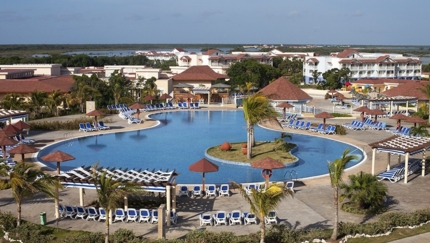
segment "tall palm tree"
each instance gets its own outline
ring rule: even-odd
[[[31,197],[40,192],[52,198],[56,197],[55,196],[55,187],[62,188],[62,186],[58,180],[58,178],[48,175],[38,169],[35,169],[35,165],[31,163],[18,162],[12,169],[9,174],[7,181],[11,188],[12,194],[17,204],[17,224],[19,227],[21,220],[21,207],[23,199],[26,198]]]
[[[328,167],[330,179],[334,194],[334,201],[335,211],[334,228],[333,233],[331,237],[331,239],[336,240],[338,235],[338,216],[339,194],[339,190],[340,186],[342,183],[342,177],[347,163],[355,159],[357,159],[358,158],[354,155],[348,154],[350,153],[350,149],[346,149],[343,153],[341,158],[336,159],[328,164]]]
[[[264,243],[265,231],[265,222],[264,218],[267,216],[270,211],[275,210],[281,201],[288,196],[293,197],[293,192],[287,188],[283,185],[275,184],[271,184],[266,190],[258,191],[254,189],[250,189],[253,191],[249,194],[247,194],[246,190],[240,185],[234,182],[233,182],[239,189],[241,194],[244,198],[250,205],[250,211],[258,217],[260,221],[260,228],[261,236],[260,243]]]
[[[13,110],[18,110],[23,109],[24,102],[24,98],[19,94],[11,93],[5,96],[1,102],[2,107],[6,109]]]
[[[340,188],[344,191],[341,195],[341,201],[346,198],[356,205],[359,209],[377,209],[384,205],[384,198],[386,197],[388,190],[386,184],[378,180],[376,176],[361,171],[356,175],[349,175],[349,184],[341,184]]]
[[[50,110],[50,112],[56,116],[58,116],[58,106],[60,106],[64,99],[63,95],[61,93],[60,95],[60,90],[54,90],[50,95],[49,93],[47,100],[46,98],[46,103],[47,105]]]
[[[98,172],[97,168],[99,163],[96,163],[92,169],[92,176],[96,189],[99,205],[105,209],[107,214],[109,215],[106,221],[105,243],[109,243],[109,226],[110,216],[113,211],[119,206],[124,197],[130,194],[139,194],[143,192],[140,186],[136,184],[128,182],[129,181],[118,179],[113,179],[106,171]]]
[[[131,81],[127,80],[123,75],[116,70],[115,70],[109,79],[109,87],[113,94],[115,102],[115,105],[117,105],[121,97],[123,97],[127,95],[131,87]]]
[[[429,123],[430,121],[430,84],[428,84],[423,87],[425,88],[420,88],[419,90],[423,92],[427,97],[429,100],[428,104],[429,112],[428,111],[429,117]]]
[[[45,102],[48,95],[46,92],[34,90],[34,91],[35,92],[31,93],[30,100],[30,105],[33,106],[36,114],[38,116],[41,111],[41,107],[47,102]]]
[[[425,137],[429,137],[429,131],[428,131],[426,126],[421,124],[417,127],[413,126],[414,127],[411,127],[410,131],[410,135]]]
[[[244,98],[243,102],[244,118],[247,124],[247,158],[251,160],[252,154],[252,148],[255,144],[254,131],[254,126],[263,120],[267,119],[278,120],[271,118],[276,118],[280,114],[270,105],[270,101],[266,95],[259,93]]]

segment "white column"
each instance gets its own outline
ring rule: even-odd
[[[376,152],[376,148],[373,148],[372,151],[372,175],[375,175],[375,160]]]
[[[405,170],[404,179],[404,183],[407,184],[408,182],[408,167],[409,157],[409,153],[406,153],[405,158]]]
[[[390,158],[391,156],[390,155],[392,154],[388,153],[387,154],[387,171],[390,170]]]
[[[166,201],[167,217],[166,221],[167,219],[167,226],[170,226],[171,224],[170,216],[171,206],[171,187],[170,185],[166,185]]]
[[[80,206],[84,206],[84,188],[79,188],[80,203]]]
[[[426,151],[425,147],[423,151],[422,162],[422,176],[425,176],[425,167],[426,155]]]
[[[126,197],[124,197],[124,209],[127,213],[128,209],[128,198]]]

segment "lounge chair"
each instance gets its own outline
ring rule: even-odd
[[[126,221],[126,217],[127,217],[125,212],[123,208],[116,208],[115,213],[115,218],[113,222],[119,221],[124,222],[125,219]]]
[[[107,216],[106,212],[104,208],[100,207],[99,210],[99,217],[98,221],[100,222],[102,220],[107,220]]]
[[[181,196],[185,196],[189,197],[190,195],[190,191],[189,191],[187,186],[181,186],[179,192],[178,196],[181,197]]]
[[[309,120],[308,123],[307,121],[305,125],[300,127],[299,129],[304,130],[308,130],[310,127],[311,123]]]
[[[212,218],[210,214],[200,214],[199,216],[200,222],[200,226],[207,225],[211,225],[212,227],[213,223]]]
[[[88,214],[86,210],[83,206],[77,206],[76,209],[77,213],[75,217],[75,219],[82,218],[80,219],[85,219],[85,216],[86,218]]]
[[[245,187],[246,192],[249,196],[251,194],[253,190],[254,190],[258,191],[259,189],[258,185],[254,184],[249,184],[249,185]]]
[[[99,214],[96,209],[95,207],[89,207],[87,208],[88,216],[86,219],[87,220],[93,219],[95,222],[96,220],[99,216]]]
[[[85,127],[87,130],[88,131],[96,131],[96,129],[92,127],[90,123],[88,121],[85,125]]]
[[[378,180],[380,181],[386,179],[393,183],[394,183],[400,180],[404,177],[404,164],[401,164],[387,171],[381,173],[377,175]]]
[[[252,213],[245,212],[243,213],[244,225],[252,224],[253,223],[257,224],[257,220],[255,215]]]
[[[219,189],[219,196],[230,196],[229,185],[227,184],[222,184]]]
[[[314,128],[310,128],[309,131],[313,132],[317,132],[323,128],[323,124],[319,124],[318,127]]]
[[[218,196],[216,194],[216,186],[213,184],[209,185],[207,185],[206,188],[206,195],[208,199],[210,196],[214,196],[214,197]]]
[[[64,216],[65,218],[70,217],[72,219],[74,219],[76,215],[76,211],[75,210],[72,206],[66,205],[64,206],[65,212],[65,216]]]
[[[239,224],[241,225],[242,223],[242,214],[240,210],[233,210],[229,215],[229,223],[230,225],[234,225],[238,223]]]
[[[170,212],[170,220],[172,224],[177,224],[178,215],[177,212],[171,211]],[[167,221],[167,218],[166,219]]]
[[[143,222],[147,222],[149,223],[151,219],[151,214],[149,210],[147,209],[140,209],[139,212],[139,217],[138,221],[139,223],[143,221]]]
[[[224,211],[217,211],[213,216],[215,226],[223,224],[226,225],[228,225],[227,216],[226,212]]]
[[[266,224],[278,224],[277,220],[276,211],[270,211],[267,216],[264,217],[265,223]]]
[[[282,124],[282,127],[288,127],[293,126],[294,122],[294,120],[290,120],[288,124],[286,123]]]
[[[132,221],[135,222],[139,219],[139,215],[136,209],[134,208],[128,208],[127,211],[127,215],[126,222]]]
[[[153,223],[157,223],[159,218],[158,217],[158,211],[154,209],[153,211],[152,209],[151,215],[151,219],[150,223],[153,224]]]
[[[190,103],[190,109],[194,109],[194,103]]]
[[[79,133],[80,131],[87,132],[88,131],[85,126],[85,124],[81,123],[79,125]]]
[[[65,209],[63,205],[61,204],[58,205],[59,216],[62,218],[65,216]]]
[[[203,196],[203,192],[202,191],[201,186],[194,186],[192,191],[192,195],[193,197],[197,197],[197,196],[201,197]]]
[[[294,181],[287,181],[285,185],[287,188],[288,189],[292,191],[294,193],[295,192],[294,189]]]
[[[200,109],[199,104],[200,103],[196,102],[194,104],[194,109]]]
[[[98,123],[99,127],[101,130],[105,130],[110,129],[110,127],[105,125],[103,121],[99,121]]]

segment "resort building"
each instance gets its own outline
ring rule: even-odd
[[[351,80],[370,79],[382,78],[389,79],[421,80],[421,75],[422,63],[418,57],[405,57],[400,54],[365,53],[361,53],[356,50],[348,49],[342,52],[332,53],[328,56],[322,56],[306,57],[303,66],[303,74],[306,83],[314,83],[323,80],[322,74],[327,71],[336,68],[338,69],[347,68],[351,71]],[[321,73],[316,81],[314,79],[313,74],[315,71]]]
[[[409,81],[387,90],[381,93],[383,95],[387,97],[405,96],[417,98],[418,102],[418,107],[419,107],[428,103],[430,98],[426,96],[426,94],[421,90],[425,90],[427,85],[430,85],[430,81]]]
[[[274,106],[280,103],[285,102],[298,105],[303,105],[307,103],[312,100],[312,97],[292,83],[284,77],[279,78],[262,89],[258,92],[267,96],[271,99]]]
[[[375,92],[380,93],[391,89],[400,85],[412,81],[401,79],[386,79],[382,78],[380,79],[362,79],[352,82],[351,83],[351,88],[353,88],[358,92],[362,92],[367,88],[369,92]]]

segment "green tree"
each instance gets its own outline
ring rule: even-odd
[[[98,201],[101,207],[103,207],[106,211],[107,215],[111,215],[111,214],[120,204],[121,200],[123,200],[125,196],[132,194],[134,195],[138,195],[142,193],[141,187],[137,184],[132,183],[128,181],[120,179],[114,179],[106,171],[100,172],[97,170],[98,164],[97,162],[92,169],[92,175],[94,184],[95,184]],[[109,226],[110,216],[108,216],[106,222],[105,243],[109,243]]]
[[[372,209],[376,210],[384,205],[384,200],[386,196],[388,191],[387,186],[383,182],[379,181],[376,176],[361,171],[356,175],[349,175],[349,184],[341,184],[340,189],[343,189],[343,193],[341,195],[340,200],[349,199],[357,208],[362,209]]]
[[[46,104],[46,100],[48,96],[48,95],[46,92],[40,91],[35,90],[33,93],[31,93],[30,99],[29,104],[30,102],[30,106],[34,107],[34,109],[37,117],[39,115],[41,111],[41,107],[45,105]]]
[[[255,94],[244,98],[243,102],[244,118],[247,124],[247,158],[251,160],[252,154],[252,148],[255,144],[254,131],[254,126],[260,122],[266,119],[277,121],[276,117],[280,114],[270,105],[270,101],[267,96],[260,93]]]
[[[319,83],[318,79],[320,75],[321,77],[322,72],[317,72],[319,71],[315,70],[312,72],[313,81],[316,85],[317,84]]]
[[[17,204],[17,224],[19,227],[21,220],[21,207],[23,199],[31,197],[38,193],[42,193],[54,199],[55,195],[55,187],[62,188],[62,186],[59,181],[57,177],[53,177],[44,173],[40,170],[35,168],[35,165],[31,163],[19,162],[12,168],[10,172],[6,182],[11,188],[12,194]]]
[[[13,110],[19,110],[23,109],[24,105],[24,98],[19,94],[12,93],[6,95],[1,103],[1,104],[4,109]]]
[[[417,136],[425,137],[429,137],[429,132],[426,126],[427,125],[423,125],[421,124],[417,127],[415,126],[411,127],[410,131],[410,135]]]
[[[430,84],[428,84],[423,87],[425,88],[419,88],[420,91],[424,93],[427,97],[429,101],[428,102],[429,114],[428,112],[429,116],[429,123],[430,121]]]
[[[280,149],[284,151],[288,150],[286,149],[288,144],[285,140],[285,138],[287,138],[292,139],[292,135],[290,134],[285,133],[281,133],[280,138],[275,138],[274,141],[274,150],[275,152]]]
[[[82,76],[73,76],[74,82],[71,88],[71,92],[72,102],[75,102],[79,104],[81,113],[82,112],[84,112],[84,106],[86,101],[90,101],[95,99],[96,97],[100,97],[101,95],[99,91],[97,90],[97,81],[92,78],[96,76],[94,74],[91,79],[88,76],[84,75]]]
[[[301,73],[296,73],[294,74],[289,77],[289,81],[296,85],[300,85],[303,80],[303,74]]]
[[[293,197],[293,192],[287,188],[283,185],[276,184],[272,184],[265,190],[258,191],[254,189],[250,189],[253,191],[248,195],[242,186],[234,182],[233,182],[240,191],[240,193],[249,204],[250,206],[250,211],[256,215],[260,221],[260,230],[261,234],[260,243],[264,243],[265,233],[265,222],[264,218],[268,215],[269,212],[276,209],[281,201],[288,196]]]
[[[358,158],[354,155],[348,154],[350,153],[350,149],[346,149],[343,153],[341,158],[336,159],[328,164],[328,166],[329,174],[334,195],[334,204],[335,208],[334,221],[334,228],[333,233],[331,237],[332,240],[336,240],[338,235],[338,218],[339,196],[339,190],[340,186],[342,183],[342,177],[347,163],[355,159],[357,159]]]
[[[244,86],[246,82],[250,82],[254,83],[258,87],[265,87],[271,80],[279,78],[281,75],[279,69],[278,69],[266,64],[261,64],[253,59],[248,59],[241,62],[237,62],[231,65],[227,70],[227,74],[230,78],[229,82],[232,87]]]
[[[51,94],[50,93],[46,99],[45,99],[47,107],[48,107],[52,115],[58,116],[58,106],[59,106],[63,103],[64,99],[64,95],[60,94],[59,90],[54,90]]]
[[[132,85],[131,81],[127,80],[123,75],[118,72],[118,70],[115,70],[109,79],[109,89],[110,89],[112,93],[114,98],[115,104],[116,106],[118,103],[120,98],[126,96],[130,96],[129,94],[129,90],[130,90]]]

